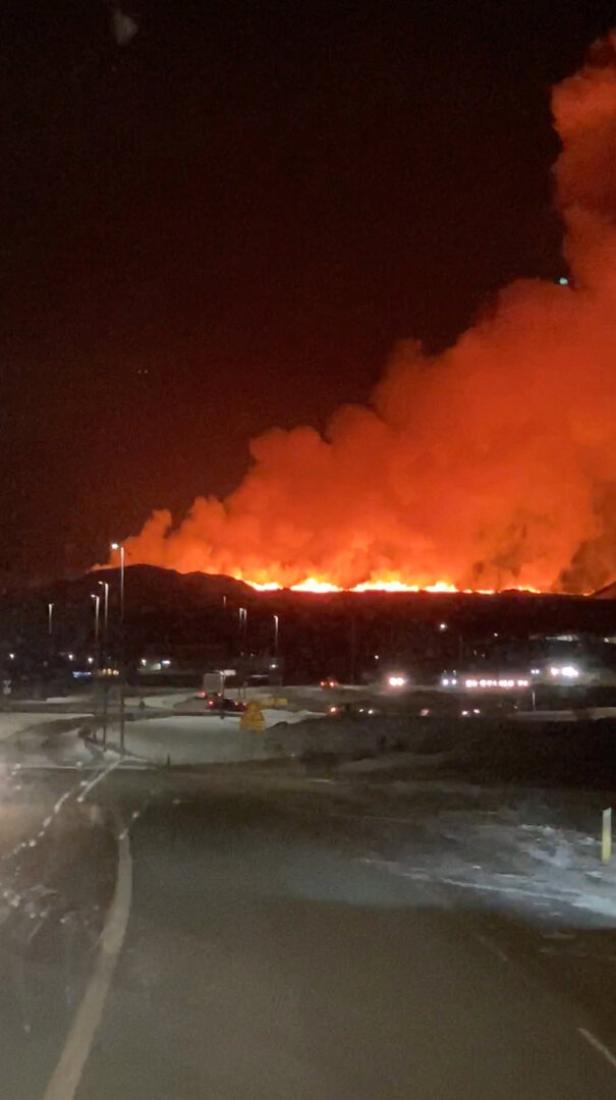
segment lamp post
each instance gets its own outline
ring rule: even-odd
[[[47,605],[48,629],[48,642],[47,665],[50,670],[53,659],[53,652],[54,648],[53,641],[53,621],[54,603],[50,601]]]
[[[111,549],[114,551],[119,551],[120,557],[120,616],[122,627],[124,623],[124,592],[125,586],[124,582],[125,568],[125,546],[116,542],[111,542]]]
[[[104,592],[103,603],[103,656],[106,652],[108,629],[109,596],[109,582],[99,580],[98,584],[103,587]]]
[[[246,643],[247,627],[247,616],[248,612],[246,608],[240,607],[238,610],[238,614],[240,637],[240,643],[242,647],[242,653]]]
[[[278,613],[273,615],[274,627],[274,656],[278,656],[279,630],[279,617]]]
[[[125,722],[124,699],[124,670],[125,648],[125,621],[124,617],[125,605],[125,549],[124,545],[117,542],[111,542],[111,549],[120,553],[120,624],[121,628],[120,635],[120,702],[119,710],[120,728],[120,751],[124,752],[125,742]]]
[[[94,602],[94,636],[97,665],[98,667],[99,660],[98,651],[99,653],[100,612],[100,595],[95,593],[91,593],[91,598]]]

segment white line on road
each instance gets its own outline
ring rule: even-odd
[[[616,1056],[598,1039],[594,1036],[592,1032],[580,1027],[578,1031],[587,1042],[596,1050],[616,1069]]]
[[[123,944],[129,917],[132,894],[132,860],[128,835],[125,831],[118,839],[118,866],[116,886],[100,941],[98,957],[91,977],[74,1019],[61,1055],[44,1094],[43,1100],[73,1100],[75,1095],[101,1019],[117,960]]]
[[[82,803],[87,795],[94,787],[111,773],[122,761],[122,757],[119,757],[116,761],[112,762],[109,766],[100,772],[95,778],[85,785],[83,790],[77,799],[77,802]]]

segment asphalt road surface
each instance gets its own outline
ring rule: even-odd
[[[61,1092],[62,1100],[107,1100],[125,1096],[140,1100],[337,1100],[487,1098],[543,1100],[616,1096],[616,1049],[609,1022],[613,1007],[607,972],[616,942],[608,928],[603,964],[584,992],[571,978],[578,970],[543,968],[532,955],[533,932],[517,919],[506,923],[459,904],[432,883],[396,876],[372,858],[393,830],[404,829],[410,843],[418,823],[365,821],[360,813],[330,813],[330,784],[314,782],[298,792],[247,780],[227,783],[204,777],[116,770],[85,795],[98,812],[82,826],[92,845],[80,846],[78,831],[55,839],[62,847],[62,890],[80,889],[74,908],[91,918],[68,964],[57,933],[32,952],[24,948],[23,967],[6,977],[0,1001],[0,1092],[14,1100],[47,1100],[49,1085],[97,966],[97,938],[109,900],[110,836],[101,832],[101,817],[111,811],[118,822],[131,822],[132,893],[127,927],[94,1036],[81,1035],[84,1068],[74,1092]],[[34,778],[42,812],[74,784],[74,775],[59,772]],[[49,868],[36,862],[23,871],[33,885]]]

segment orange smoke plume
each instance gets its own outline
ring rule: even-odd
[[[126,541],[126,561],[228,574],[263,586],[346,587],[449,587],[495,589],[512,586],[581,591],[600,586],[616,571],[616,37],[594,46],[585,68],[553,89],[553,114],[563,147],[555,167],[557,203],[565,226],[564,252],[572,275],[566,287],[538,280],[519,280],[502,291],[493,309],[442,354],[430,358],[412,341],[398,346],[368,406],[344,406],[333,415],[323,436],[311,427],[273,428],[251,442],[252,465],[242,484],[225,500],[198,498],[177,528],[167,510],[154,513],[137,536]]]

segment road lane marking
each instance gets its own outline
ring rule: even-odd
[[[84,784],[84,789],[77,799],[77,802],[82,803],[89,792],[100,782],[104,779],[122,762],[122,758],[120,756],[116,761],[112,762],[108,767],[104,769],[92,780]]]
[[[128,833],[124,831],[118,838],[118,866],[115,890],[100,940],[98,956],[92,975],[75,1016],[59,1060],[47,1086],[43,1100],[73,1100],[75,1095],[100,1022],[118,958],[124,941],[131,907],[133,870]]]
[[[610,1063],[612,1067],[616,1069],[616,1056],[591,1032],[584,1028],[579,1027],[578,1031],[586,1041],[606,1059]]]

